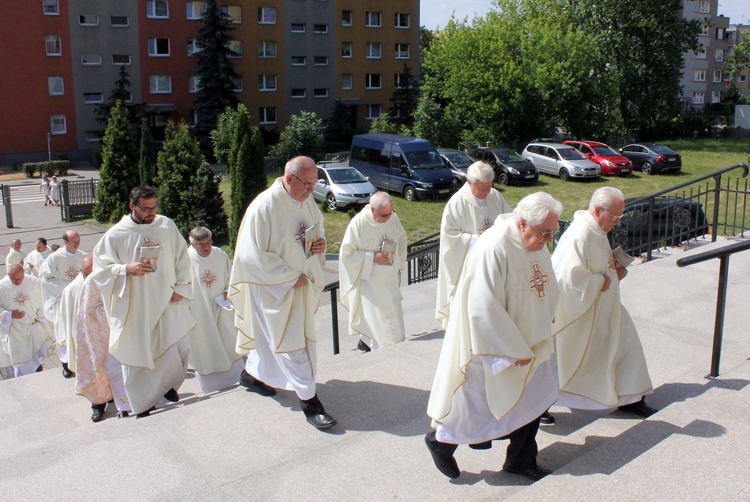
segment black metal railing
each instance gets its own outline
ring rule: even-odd
[[[93,178],[89,180],[77,181],[62,180],[61,185],[61,219],[66,222],[90,218],[92,217],[93,209],[96,202],[96,193],[99,181]]]
[[[686,257],[678,259],[676,263],[678,267],[684,267],[705,261],[717,258],[720,260],[719,280],[718,288],[712,352],[711,367],[708,378],[718,378],[720,362],[726,302],[726,297],[728,281],[729,258],[732,254],[750,249],[750,241],[746,241],[728,245],[721,248],[699,253]]]

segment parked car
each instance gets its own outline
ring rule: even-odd
[[[356,169],[350,166],[338,163],[319,163],[318,168],[318,179],[313,188],[313,198],[317,201],[325,200],[328,208],[332,210],[343,207],[358,205],[363,205],[369,203],[370,198],[377,190],[373,184]]]
[[[539,172],[533,163],[525,159],[516,152],[511,149],[502,147],[482,147],[473,151],[472,155],[475,159],[483,161],[491,165],[495,173],[496,180],[503,185],[507,185],[512,182],[521,184],[526,183],[533,184],[538,180]]]
[[[437,150],[447,166],[451,169],[458,184],[461,185],[466,182],[467,177],[466,173],[469,166],[475,162],[475,159],[470,156],[466,153],[458,149],[438,148]]]
[[[632,172],[633,166],[631,161],[627,158],[619,154],[609,146],[603,143],[594,141],[577,141],[569,140],[562,143],[573,146],[586,156],[590,160],[598,164],[601,168],[603,175],[618,175],[627,176]]]
[[[681,156],[669,148],[663,145],[650,143],[640,143],[627,145],[619,149],[620,153],[631,161],[634,169],[640,170],[647,175],[660,172],[679,172],[681,169]]]
[[[582,153],[572,146],[556,143],[535,143],[531,142],[522,153],[522,157],[532,162],[538,171],[558,176],[564,181],[574,178],[596,178],[601,176],[601,169],[599,165],[586,158]]]

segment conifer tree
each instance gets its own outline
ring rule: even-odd
[[[134,128],[137,124],[138,117],[143,114],[144,103],[128,104],[131,99],[131,94],[130,90],[131,84],[128,73],[124,65],[120,67],[118,75],[118,80],[115,81],[115,86],[106,102],[96,105],[94,111],[98,121],[104,124],[108,122],[109,115],[118,100],[122,102],[122,106],[128,110],[130,122]]]
[[[230,156],[235,127],[235,122],[238,111],[232,108],[227,107],[223,113],[219,116],[216,127],[210,134],[213,146],[213,151],[216,161],[226,167],[228,173],[230,168]]]
[[[129,192],[139,183],[135,168],[138,159],[136,138],[130,120],[128,110],[122,106],[122,102],[118,100],[112,110],[102,142],[102,164],[100,170],[100,178],[97,189],[97,201],[93,211],[94,218],[100,222],[116,222],[125,214],[129,213]]]
[[[152,185],[156,174],[156,154],[153,147],[153,140],[147,117],[143,117],[141,121],[140,155],[139,160],[139,179],[140,185]]]
[[[197,226],[204,226],[212,231],[214,245],[222,245],[229,242],[227,217],[224,207],[224,200],[219,188],[219,184],[214,172],[207,162],[203,162],[197,172],[192,178],[186,199],[182,203],[186,205],[186,211],[189,216],[188,231]]]
[[[413,115],[418,105],[419,93],[419,84],[414,78],[409,67],[404,63],[403,71],[398,75],[398,87],[395,88],[390,100],[394,104],[389,111],[392,123],[398,126],[405,126],[409,127],[413,125]]]

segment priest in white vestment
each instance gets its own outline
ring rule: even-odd
[[[616,407],[646,417],[657,411],[645,405],[644,396],[653,392],[643,350],[633,321],[620,300],[620,282],[627,274],[626,268],[615,260],[606,234],[620,222],[624,209],[624,195],[616,188],[604,187],[594,191],[588,210],[577,211],[570,226],[561,237],[552,258],[553,264],[561,293],[554,325],[559,377],[561,393],[556,405],[580,409],[598,410]]]
[[[495,174],[492,166],[479,160],[467,168],[467,181],[448,201],[443,212],[440,231],[440,249],[437,286],[436,319],[440,321],[444,329],[448,326],[450,302],[454,295],[466,257],[470,248],[484,231],[491,227],[498,215],[512,212],[512,208],[493,186]]]
[[[326,245],[322,214],[311,196],[317,177],[317,168],[313,160],[307,157],[296,157],[286,163],[284,175],[253,200],[246,212],[239,229],[230,281],[229,299],[236,311],[235,324],[238,330],[236,351],[249,357],[239,383],[251,390],[267,397],[275,394],[275,388],[293,390],[297,395],[308,422],[316,428],[323,429],[336,425],[336,420],[326,412],[316,393],[316,341],[314,317],[324,285],[322,266],[325,262]]]
[[[26,254],[22,250],[22,243],[20,239],[13,239],[8,253],[6,257],[6,273],[9,271],[12,265],[19,264],[23,265]]]
[[[20,264],[11,265],[9,273],[0,282],[0,345],[3,355],[0,359],[0,364],[13,366],[14,376],[18,377],[38,371],[46,354],[47,340],[51,333],[51,324],[44,316],[40,285],[38,279],[25,275]],[[9,376],[7,370],[3,372],[4,378]]]
[[[197,372],[197,379],[204,394],[227,388],[238,383],[245,364],[245,358],[235,352],[237,330],[234,325],[234,313],[232,305],[227,299],[227,294],[232,262],[222,249],[212,246],[212,232],[205,227],[199,226],[191,230],[189,236],[190,245],[188,252],[190,259],[192,287],[191,313],[198,323],[190,333],[190,366]]]
[[[499,216],[492,227],[483,233],[469,252],[457,289],[428,405],[428,414],[433,420],[433,430],[424,437],[437,468],[448,477],[455,478],[461,474],[453,454],[459,444],[468,444],[475,449],[489,449],[495,439],[510,439],[503,470],[537,480],[550,472],[536,465],[537,445],[535,439],[541,416],[558,398],[558,387],[551,363],[553,348],[551,325],[558,298],[557,286],[547,246],[555,234],[562,205],[546,193],[537,192],[522,199],[513,213]]]
[[[401,280],[405,273],[407,253],[406,232],[394,210],[390,196],[384,192],[378,192],[370,198],[370,202],[350,221],[342,241],[339,254],[339,270],[341,303],[349,311],[349,335],[359,335],[358,348],[365,352],[401,342],[405,336],[404,317],[401,303],[402,297],[400,290]]]
[[[47,245],[46,239],[42,237],[37,239],[35,246],[35,250],[31,251],[26,257],[24,261],[24,270],[27,275],[32,275],[35,277],[39,277],[39,273],[41,269],[42,264],[51,253],[52,251]]]
[[[74,230],[67,230],[63,235],[64,246],[52,253],[43,263],[39,273],[39,277],[42,283],[42,293],[46,316],[54,325],[54,334],[58,356],[62,364],[62,373],[65,378],[70,378],[74,376],[68,365],[69,361],[67,346],[68,336],[63,318],[59,315],[60,305],[63,290],[79,275],[82,268],[83,257],[87,254],[80,250],[80,234]]]
[[[189,340],[186,336],[195,325],[188,303],[192,296],[190,265],[186,243],[172,219],[157,214],[156,192],[149,186],[139,186],[130,191],[130,207],[132,212],[107,231],[94,249],[94,266],[93,277],[102,294],[110,326],[110,353],[123,367],[125,388],[133,411],[139,418],[148,416],[159,403],[179,401],[178,389],[184,381],[189,357]]]

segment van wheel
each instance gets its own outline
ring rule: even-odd
[[[559,178],[563,181],[568,181],[570,178],[570,174],[566,168],[562,168],[559,172]]]
[[[337,209],[337,205],[335,197],[333,193],[329,193],[326,197],[326,203],[329,210],[334,211]]]
[[[508,186],[509,182],[509,177],[507,173],[503,172],[500,172],[498,176],[498,182],[502,185]]]
[[[414,188],[414,187],[407,185],[404,189],[403,193],[403,197],[405,200],[412,201],[416,200],[416,192]]]

